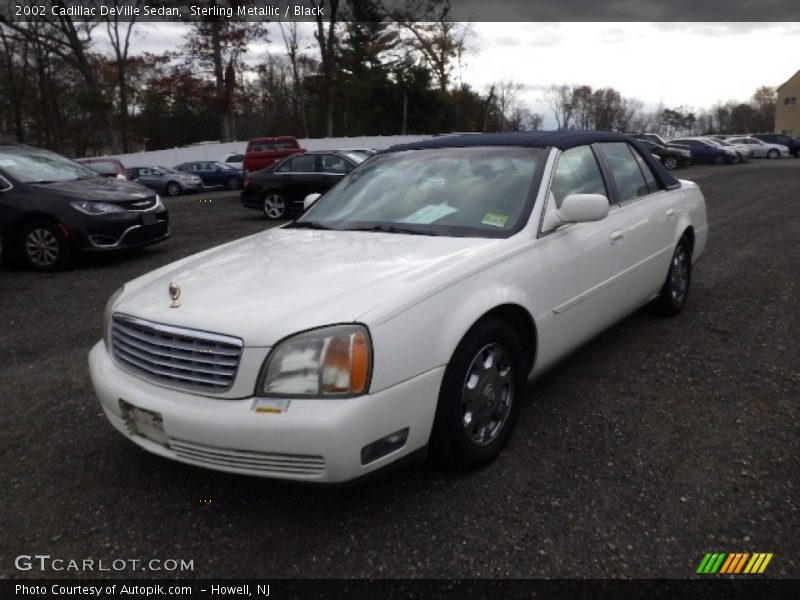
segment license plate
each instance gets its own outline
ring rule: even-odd
[[[142,221],[143,225],[151,225],[156,223],[157,219],[156,214],[152,212],[142,213]]]
[[[137,435],[161,445],[168,446],[169,439],[165,433],[163,423],[163,419],[160,413],[139,408],[132,405],[120,399],[120,405],[125,420],[133,435]]]

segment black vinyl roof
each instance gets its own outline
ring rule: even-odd
[[[414,149],[450,147],[495,146],[554,147],[564,150],[577,146],[597,142],[622,141],[629,141],[633,138],[625,134],[602,131],[579,131],[550,131],[493,133],[456,135],[446,135],[422,141],[392,146],[388,151],[398,151]]]
[[[680,182],[640,142],[627,134],[603,131],[590,131],[573,130],[565,131],[512,132],[458,135],[447,135],[417,142],[395,145],[381,152],[386,153],[410,150],[491,146],[507,146],[548,148],[553,147],[564,150],[583,145],[601,142],[627,142],[638,148],[641,155],[654,171],[665,189],[674,189],[680,187]]]

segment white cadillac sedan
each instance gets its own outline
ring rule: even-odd
[[[494,459],[508,442],[517,420],[527,383],[578,346],[649,301],[667,316],[679,313],[687,301],[693,265],[705,248],[708,233],[704,196],[694,183],[676,180],[645,149],[626,135],[598,132],[541,132],[443,137],[382,152],[359,166],[292,223],[202,252],[131,281],[113,295],[105,309],[104,338],[89,353],[90,374],[104,412],[115,428],[145,450],[185,463],[235,473],[316,482],[350,481],[392,464],[431,455],[446,464],[465,469],[479,467]]]

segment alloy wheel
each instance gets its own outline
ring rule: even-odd
[[[50,267],[58,260],[60,249],[58,240],[52,232],[44,228],[35,228],[30,231],[25,240],[25,250],[31,262],[40,267]]]
[[[271,219],[280,219],[286,214],[286,203],[283,197],[278,194],[271,193],[266,196],[263,202],[263,209],[267,217]]]
[[[689,286],[689,275],[688,254],[683,244],[678,247],[673,257],[669,278],[669,293],[674,304],[679,305],[684,302]]]
[[[475,445],[484,446],[490,444],[498,437],[509,417],[514,400],[514,375],[510,356],[506,348],[499,344],[493,343],[483,347],[475,356],[467,372],[462,391],[462,425],[468,439]]]

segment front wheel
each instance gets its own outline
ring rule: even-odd
[[[664,158],[663,163],[666,169],[671,170],[675,170],[678,166],[678,159],[672,156],[668,156]]]
[[[237,177],[230,177],[227,181],[227,185],[228,189],[233,190],[238,190],[241,186],[241,182],[239,178]]]
[[[456,349],[446,369],[440,391],[430,444],[433,458],[440,464],[461,469],[476,469],[494,460],[506,445],[518,418],[522,396],[524,392],[523,353],[522,347],[514,331],[506,322],[490,316],[478,322],[465,336]]]
[[[273,220],[279,220],[285,218],[287,211],[287,204],[285,198],[280,194],[276,192],[268,192],[265,196],[263,202],[263,210],[267,218]]]
[[[70,259],[69,248],[65,237],[57,224],[50,221],[41,220],[30,223],[24,228],[20,237],[21,253],[28,266],[38,271],[54,271],[67,265]]]
[[[724,156],[720,154],[719,154],[715,156],[714,155],[713,162],[714,164],[719,166],[725,164],[726,160]]]
[[[691,280],[691,249],[689,243],[685,237],[678,242],[672,258],[666,280],[655,302],[658,312],[665,316],[671,316],[676,315],[682,311],[686,304]]]
[[[778,158],[780,154],[778,150],[773,148],[768,151],[767,156],[770,159],[776,159]]]
[[[170,197],[178,196],[181,192],[181,185],[176,182],[169,182],[167,185],[165,190],[167,195]]]

